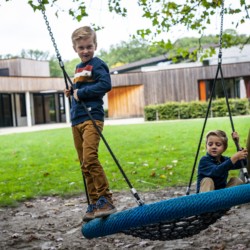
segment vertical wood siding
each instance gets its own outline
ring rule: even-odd
[[[204,80],[211,80],[215,78],[217,70],[217,65],[211,65],[209,66],[200,66],[184,68],[171,69],[167,69],[158,71],[134,73],[121,74],[116,75],[112,75],[112,82],[113,88],[121,86],[127,86],[137,84],[142,84],[144,87],[144,105],[165,103],[171,101],[190,101],[199,100],[199,81]],[[229,64],[222,65],[223,78],[242,77],[250,77],[250,61],[245,63]],[[221,78],[220,72],[217,79]]]
[[[116,118],[137,117],[143,116],[144,101],[143,90],[143,85],[137,85],[133,86],[126,86],[113,88],[108,94],[108,111],[109,117]]]

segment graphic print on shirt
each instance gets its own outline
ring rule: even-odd
[[[88,65],[82,68],[78,68],[76,69],[73,81],[73,83],[78,83],[76,82],[80,83],[83,82],[81,83],[88,82],[94,82],[94,80],[92,78],[92,71],[93,67],[92,65]]]

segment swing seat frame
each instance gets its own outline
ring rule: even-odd
[[[144,239],[157,240],[171,240],[189,237],[196,234],[205,229],[224,215],[231,207],[250,202],[250,185],[246,184],[241,184],[243,185],[202,193],[189,195],[144,205],[129,209],[113,214],[106,218],[100,219],[95,219],[87,223],[82,226],[82,235],[88,239],[105,236],[117,233],[122,233]]]

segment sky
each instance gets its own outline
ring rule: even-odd
[[[55,15],[55,8],[49,8],[46,12],[57,46],[63,59],[72,59],[77,57],[77,55],[73,50],[71,40],[71,34],[75,29],[85,25],[89,25],[94,22],[101,26],[105,26],[104,31],[97,31],[98,49],[104,49],[108,50],[110,46],[118,43],[123,40],[128,41],[130,34],[135,32],[136,27],[140,27],[140,21],[136,20],[136,24],[134,16],[138,16],[138,9],[136,8],[136,1],[126,0],[130,2],[129,6],[130,14],[128,18],[122,18],[115,14],[111,14],[107,9],[107,0],[90,0],[85,1],[90,11],[90,16],[84,19],[80,22],[73,20],[70,16],[65,13],[60,13],[58,19]],[[12,0],[8,2],[4,0],[0,0],[0,55],[5,54],[20,54],[22,49],[37,49],[43,51],[48,51],[52,54],[55,54],[51,40],[41,12],[38,11],[34,12],[32,8],[28,5],[27,0]],[[72,1],[64,0],[58,0],[57,8],[67,8]],[[145,26],[145,21],[141,21],[141,24]]]
[[[98,47],[97,51],[101,49],[109,50],[110,46],[118,44],[122,41],[129,41],[131,34],[134,34],[137,29],[150,27],[150,22],[141,18],[142,13],[137,5],[137,1],[133,0],[122,0],[123,4],[128,8],[128,16],[124,18],[112,13],[107,10],[107,0],[85,0],[89,13],[89,17],[84,18],[81,22],[74,20],[66,13],[60,12],[58,19],[54,14],[57,8],[61,9],[69,7],[72,1],[64,0],[58,0],[57,5],[53,8],[49,8],[46,12],[57,47],[61,55],[63,60],[70,60],[78,57],[72,48],[71,37],[72,32],[77,28],[84,25],[89,25],[94,22],[104,27],[103,31],[97,31]],[[41,12],[38,11],[34,12],[32,8],[27,4],[28,0],[11,0],[7,2],[4,0],[0,0],[0,55],[10,54],[15,55],[20,54],[22,49],[28,50],[30,49],[44,51],[48,51],[50,55],[55,55],[55,50],[52,43]],[[174,31],[175,33],[165,35],[164,39],[175,39],[187,36],[197,36],[197,34],[179,28]],[[220,30],[220,17],[218,12],[209,30],[210,34],[219,34]],[[250,21],[236,31],[240,34],[250,34]],[[224,29],[233,28],[230,19],[224,19]],[[229,4],[235,2],[234,0],[227,0],[226,3]]]

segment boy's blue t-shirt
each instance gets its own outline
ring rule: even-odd
[[[238,161],[234,164],[232,162],[230,158],[230,157],[225,156],[221,156],[220,162],[216,160],[216,158],[211,156],[207,153],[206,155],[202,157],[199,163],[198,169],[197,184],[197,192],[199,192],[200,187],[200,183],[203,178],[208,177],[212,178],[214,182],[215,188],[215,190],[225,188],[227,184],[228,172],[230,170],[236,169],[240,169],[241,167],[241,163],[242,162]]]
[[[94,120],[104,121],[103,97],[106,93],[111,90],[111,80],[108,67],[102,60],[97,57],[93,57],[89,62],[77,64],[76,68],[75,73],[73,81],[73,88],[78,90],[77,94],[80,102],[76,101],[72,96],[71,117],[72,126],[74,126],[85,121],[90,120],[90,118],[81,103],[81,100],[85,104],[92,116]]]

